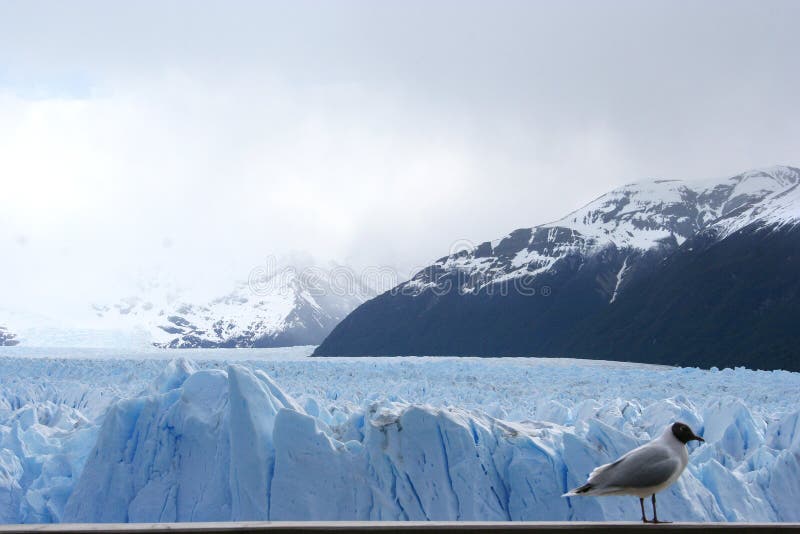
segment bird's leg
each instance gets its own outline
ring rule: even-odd
[[[643,523],[647,523],[649,522],[646,517],[645,513],[644,504],[644,498],[640,498],[640,503],[642,515],[642,519]]]
[[[656,496],[654,493],[652,496],[652,503],[654,515],[652,522],[653,523],[671,523],[668,521],[659,521],[657,517],[656,500]]]

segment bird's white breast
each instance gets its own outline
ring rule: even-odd
[[[643,488],[639,488],[633,493],[637,496],[644,498],[659,492],[667,488],[677,481],[689,463],[689,457],[687,447],[671,434],[665,435],[650,443],[655,446],[665,446],[680,460],[673,474],[661,484],[655,486]]]

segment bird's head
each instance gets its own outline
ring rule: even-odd
[[[685,444],[691,441],[695,440],[701,442],[705,441],[702,437],[695,435],[691,428],[687,424],[680,422],[675,422],[671,428],[673,434],[681,443]]]

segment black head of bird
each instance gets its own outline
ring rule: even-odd
[[[702,437],[695,435],[691,428],[687,424],[680,422],[675,422],[672,426],[672,432],[675,437],[682,443],[686,444],[690,441],[697,441],[702,442],[706,441]]]

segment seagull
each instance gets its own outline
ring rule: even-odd
[[[696,435],[689,426],[681,422],[676,422],[665,429],[661,436],[627,453],[614,462],[600,466],[593,470],[585,484],[566,493],[563,497],[583,496],[630,495],[639,497],[642,514],[642,522],[647,523],[666,523],[657,519],[656,504],[656,493],[672,485],[680,476],[688,464],[688,453],[685,445],[690,441],[705,442],[703,438]],[[652,495],[653,517],[652,521],[646,518],[643,499]]]

